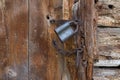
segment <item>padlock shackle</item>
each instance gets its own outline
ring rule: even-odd
[[[74,23],[76,26],[76,28],[74,32],[75,35],[78,31],[78,23],[75,21],[70,21],[70,23]]]

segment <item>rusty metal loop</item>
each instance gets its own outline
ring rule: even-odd
[[[76,48],[71,51],[69,50],[65,50],[61,47],[59,46],[56,40],[53,40],[52,43],[54,47],[55,47],[58,52],[66,56],[70,56],[72,54],[76,53],[78,51],[80,53],[84,52],[83,51],[83,49],[81,48]]]

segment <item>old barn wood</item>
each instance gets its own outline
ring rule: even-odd
[[[99,57],[100,59],[105,60],[109,59],[112,60],[116,59],[120,59],[119,56],[120,58],[119,54],[120,56],[120,44],[119,46],[120,42],[119,44],[120,40],[120,21],[119,23],[120,17],[120,1],[118,0],[99,0],[99,2],[97,4],[97,10],[99,15],[98,20],[98,27],[97,32],[98,40],[97,38],[99,52],[98,52],[100,56]]]
[[[94,71],[94,80],[120,80],[120,76],[119,78],[120,74],[120,70],[116,68],[95,68]]]
[[[0,0],[0,80],[28,80],[28,0],[11,0],[13,1],[7,0]]]
[[[106,60],[109,59],[107,60],[111,59],[109,60],[114,59],[120,59],[120,28],[109,28],[111,27],[105,28],[99,27],[97,31],[98,32],[97,37],[98,35],[98,44],[99,48],[98,46],[99,50],[99,58],[103,60]]]
[[[76,44],[74,42],[74,37],[73,37],[63,44],[60,43],[54,31],[54,30],[57,26],[62,24],[57,23],[51,24],[51,19],[60,20],[64,19],[67,20],[71,20],[72,18],[72,7],[74,4],[74,0],[21,0],[0,0],[0,80],[92,80],[93,76],[93,64],[94,54],[96,54],[96,20],[94,4],[94,0],[79,0],[78,5],[79,3],[78,10],[76,10],[76,11],[78,19],[82,23],[79,25],[79,29],[77,37],[77,47],[81,47],[85,50],[80,54],[78,62],[79,62],[79,66],[76,70],[76,63],[75,59],[77,54],[73,54],[69,56],[65,56],[56,51],[52,43],[53,40],[55,40],[62,46],[67,50],[71,50],[76,48]],[[83,36],[80,35],[82,34]],[[85,44],[80,44],[83,43]]]
[[[99,1],[96,6],[99,14],[98,21],[98,25],[104,26],[119,27],[120,27],[120,13],[119,15],[120,11],[120,0],[99,0]]]
[[[83,42],[84,41],[85,41],[84,52],[82,56],[82,60],[81,58],[80,61],[82,63],[79,63],[84,65],[81,65],[79,69],[81,78],[80,80],[92,80],[93,64],[94,55],[96,52],[96,38],[95,40],[96,36],[95,38],[96,30],[96,18],[95,14],[94,1],[92,0],[87,1],[89,0],[80,0],[80,5],[79,12],[77,12],[81,14],[78,14],[79,19],[82,21],[82,24],[80,25],[81,29],[79,30],[79,34],[81,34],[80,31],[82,31],[84,35],[84,39],[80,38],[77,40],[79,40],[78,42],[79,44]],[[85,61],[87,61],[87,65],[85,65]],[[85,79],[84,77],[85,75]]]
[[[119,76],[120,76],[119,72],[120,72],[119,68],[120,64],[120,0],[99,0],[99,1],[96,5],[96,7],[98,12],[99,18],[98,16],[98,21],[97,38],[98,50],[99,58],[99,62],[95,63],[94,66],[99,68],[94,68],[94,79],[97,80],[120,80]]]

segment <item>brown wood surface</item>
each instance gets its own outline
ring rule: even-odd
[[[53,39],[56,39],[58,43],[64,47],[68,50],[73,49],[75,48],[74,43],[75,45],[74,40],[73,38],[69,39],[67,43],[63,44],[60,43],[54,31],[54,28],[61,24],[56,23],[52,24],[50,22],[51,19],[59,20],[64,18],[64,15],[65,7],[61,5],[63,5],[63,0],[0,0],[0,80],[79,80],[80,78],[83,80],[92,80],[92,74],[93,58],[93,54],[95,51],[94,47],[95,45],[95,35],[94,33],[96,28],[95,27],[96,22],[95,21],[93,16],[95,16],[94,13],[94,5],[93,0],[81,0],[80,5],[80,9],[78,12],[78,16],[82,21],[82,25],[79,27],[84,27],[83,32],[84,30],[85,36],[85,51],[83,55],[85,57],[81,58],[80,64],[83,64],[79,71],[78,72],[82,73],[79,75],[76,74],[77,71],[75,63],[75,58],[76,54],[73,55],[69,57],[68,56],[66,57],[58,52],[57,52],[52,43]],[[71,19],[72,17],[72,11],[71,9],[73,4],[73,0],[69,1],[68,0],[67,6],[69,17],[68,15],[67,19]],[[88,65],[86,66],[84,62],[88,61]],[[78,42],[81,42],[80,38]]]
[[[8,64],[7,50],[6,40],[7,38],[6,33],[5,22],[4,18],[5,20],[4,16],[5,18],[4,13],[5,15],[4,8],[4,4],[5,4],[3,0],[1,0],[0,3],[0,80],[6,80],[7,78],[8,77],[4,74],[6,74],[5,70]]]
[[[93,48],[95,48],[95,34],[94,32],[96,28],[95,24],[96,24],[95,10],[94,7],[94,0],[80,0],[80,7],[78,13],[79,20],[81,21],[80,29],[82,30],[79,30],[79,34],[80,36],[80,32],[83,31],[85,38],[83,41],[85,41],[84,52],[82,55],[81,59],[82,58],[81,60],[80,58],[80,65],[81,65],[79,69],[80,73],[80,76],[79,76],[81,80],[92,80],[93,70],[93,58],[94,60],[93,54],[97,51]],[[79,44],[81,44],[82,40],[81,38],[79,39],[77,40],[79,40]]]
[[[9,66],[5,67],[6,70],[5,71],[6,74],[5,75],[7,76],[8,80],[28,80],[28,0],[4,0],[5,2],[5,25],[7,29],[6,28],[7,32],[7,38],[8,36],[7,43],[7,55],[8,61],[7,65]],[[6,78],[5,80],[7,80]]]
[[[73,54],[69,56],[64,56],[65,58],[65,66],[66,64],[65,68],[68,69],[68,73],[66,73],[70,76],[70,80],[78,80],[77,72],[76,67],[76,54]],[[73,15],[72,12],[73,14],[72,10],[73,12],[72,8],[74,4],[74,0],[63,0],[63,19],[67,19],[67,20],[71,19],[69,20],[73,19]],[[75,40],[75,36],[72,37],[65,42],[64,45],[64,49],[67,50],[71,50],[71,52],[74,48],[75,50],[76,45]],[[66,4],[68,5],[65,5]]]
[[[30,9],[29,14],[29,79],[32,80],[47,80],[47,71],[48,57],[49,59],[48,54],[49,47],[48,43],[47,26],[48,28],[47,23],[46,21],[45,21],[47,13],[46,10],[46,6],[47,8],[45,1],[39,0],[29,0],[29,6],[30,4],[29,8],[30,6],[29,11]]]
[[[55,26],[50,23],[50,19],[52,18],[57,20],[58,19],[63,17],[61,17],[62,15],[62,2],[61,2],[62,0],[29,0],[30,7],[29,16],[30,16],[29,21],[29,80],[65,80],[66,76],[63,70],[64,70],[64,66],[63,64],[64,62],[62,57],[58,55],[59,54],[54,51],[56,51],[52,44],[52,41],[55,37],[54,28]]]

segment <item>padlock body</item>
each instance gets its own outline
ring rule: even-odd
[[[55,31],[60,40],[63,42],[70,38],[74,33],[74,31],[71,25],[70,26],[71,22],[66,22],[66,23],[62,25],[55,29]]]

